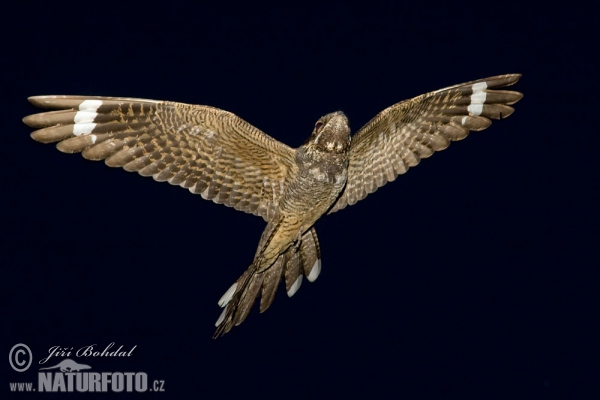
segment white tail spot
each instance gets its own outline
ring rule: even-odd
[[[317,259],[314,264],[309,275],[308,274],[307,278],[310,282],[314,282],[318,277],[321,271],[321,260]]]
[[[216,327],[218,327],[223,321],[225,317],[228,307],[228,306],[223,309],[223,310],[215,324]]]
[[[298,290],[300,287],[302,283],[303,276],[301,273],[297,278],[296,280],[290,288],[288,292],[287,293],[288,297],[292,297]]]
[[[230,287],[220,299],[218,303],[220,307],[224,307],[229,303],[233,296],[237,287],[237,282]]]

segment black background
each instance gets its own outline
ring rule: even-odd
[[[99,371],[146,371],[150,379],[164,379],[166,393],[144,393],[143,398],[313,398],[425,398],[482,399],[597,398],[600,391],[598,275],[598,187],[597,6],[584,8],[574,2],[540,6],[510,2],[444,3],[409,2],[305,5],[217,4],[205,2],[56,2],[24,1],[2,17],[2,193],[1,238],[3,355],[16,343],[27,343],[34,353],[34,367],[20,375],[5,364],[0,397],[9,396],[8,382],[37,381],[37,363],[55,345],[77,349],[85,345],[137,347],[128,359],[73,358]],[[295,147],[305,140],[319,116],[343,109],[355,131],[381,110],[401,100],[465,81],[516,71],[524,76],[514,89],[525,93],[514,114],[423,162],[360,203],[319,221],[316,226],[322,248],[323,270],[315,284],[306,282],[291,300],[280,287],[275,303],[264,315],[254,309],[246,321],[219,341],[210,339],[219,313],[217,300],[250,263],[264,225],[262,219],[202,200],[185,190],[68,155],[31,140],[21,118],[38,111],[25,100],[29,95],[60,94],[127,96],[205,104],[232,111],[275,138]]]

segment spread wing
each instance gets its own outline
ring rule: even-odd
[[[121,167],[128,171],[136,171],[143,176],[151,176],[157,181],[165,181],[186,188],[202,197],[269,220],[283,191],[285,180],[295,171],[294,150],[272,138],[234,114],[213,107],[161,101],[128,98],[69,96],[36,96],[28,99],[36,106],[62,110],[37,114],[24,118],[25,124],[38,129],[31,134],[32,138],[43,143],[58,142],[57,149],[67,153],[81,152],[84,157],[91,160],[104,160],[108,166]]]
[[[491,125],[491,119],[507,118],[514,110],[511,106],[524,96],[519,92],[495,89],[515,84],[522,75],[519,74],[497,76],[465,83],[434,91],[396,104],[382,111],[356,133],[352,138],[349,161],[348,179],[344,191],[328,213],[332,213],[357,202],[417,164],[420,160],[448,147],[451,141],[464,139],[470,131],[480,131]]]

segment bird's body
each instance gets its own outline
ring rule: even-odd
[[[261,256],[265,259],[258,271],[266,269],[270,266],[278,255],[283,253],[287,248],[295,242],[328,210],[338,197],[346,182],[348,162],[346,155],[334,155],[325,153],[319,150],[307,151],[306,146],[301,146],[296,152],[296,160],[298,164],[298,171],[285,188],[277,207],[278,211],[270,221],[265,231],[264,246],[259,246],[256,256]]]
[[[235,323],[240,323],[235,310],[228,305],[233,299],[233,304],[243,304],[242,298],[250,299],[254,286],[258,291],[258,285],[266,286],[270,291],[280,281],[281,267],[288,269],[303,242],[302,238],[314,224],[333,204],[343,189],[347,179],[348,163],[348,151],[350,143],[350,130],[346,116],[340,112],[325,115],[316,123],[314,131],[306,143],[295,150],[295,167],[289,177],[277,206],[277,211],[269,221],[263,233],[253,262],[248,271],[235,284],[231,298],[227,297],[220,302],[225,307],[217,325],[217,335],[228,330]],[[294,272],[295,279],[287,294],[292,296],[301,284],[302,275]],[[318,265],[309,279],[314,281],[321,269]],[[272,274],[265,274],[270,270],[279,258],[282,267],[276,266]],[[252,303],[248,303],[247,308],[238,316],[244,318]]]
[[[320,248],[313,224],[324,214],[335,212],[362,199],[436,151],[446,148],[451,141],[463,139],[471,130],[484,130],[493,120],[509,116],[514,110],[509,106],[523,97],[519,92],[493,89],[517,83],[519,74],[497,76],[441,89],[394,105],[381,112],[351,138],[348,120],[342,112],[328,114],[318,120],[308,140],[295,150],[275,140],[232,113],[211,107],[133,98],[66,96],[37,96],[29,99],[37,106],[63,110],[32,115],[24,119],[24,123],[39,129],[31,134],[34,139],[43,142],[59,142],[57,146],[61,151],[70,153],[81,152],[85,158],[105,161],[108,166],[116,166],[180,186],[211,200],[263,217],[267,223],[251,265],[218,302],[224,309],[217,323],[216,338],[244,321],[259,294],[261,313],[271,305],[279,282],[284,279],[288,296],[293,296],[301,285],[303,275],[313,282],[321,271]]]

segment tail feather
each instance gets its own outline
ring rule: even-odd
[[[285,268],[285,281],[286,289],[288,297],[292,297],[296,293],[300,286],[302,281],[302,274],[300,262],[300,256],[299,251],[294,251],[289,257],[286,263]]]
[[[237,311],[235,314],[235,318],[233,322],[236,326],[242,323],[247,317],[257,297],[262,286],[265,275],[265,273],[254,273],[251,274],[247,288],[243,293],[244,294],[241,299],[238,303]]]
[[[231,330],[233,326],[236,326],[242,323],[248,315],[262,285],[264,277],[264,273],[257,273],[258,267],[254,262],[228,290],[219,301],[219,305],[224,308],[215,325],[217,328],[213,337],[215,339],[225,334]]]
[[[316,231],[313,227],[303,235],[302,241],[303,244],[300,249],[301,264],[304,273],[310,282],[314,282],[320,274],[321,268],[321,254]]]
[[[284,265],[288,257],[286,252],[285,254],[280,255],[271,268],[264,272],[265,277],[263,281],[262,289],[261,293],[260,310],[261,313],[270,307],[274,299],[277,288],[282,276]]]
[[[259,272],[260,262],[259,257],[225,293],[218,302],[220,307],[225,307],[215,325],[217,328],[213,337],[215,339],[227,333],[234,327],[242,323],[248,315],[260,292],[261,296],[260,305],[260,313],[266,311],[272,303],[280,281],[284,280],[288,296],[292,297],[300,287],[304,274],[311,283],[317,278],[321,269],[320,250],[314,226],[302,236],[299,246],[292,245],[286,252],[280,255],[270,268]]]

